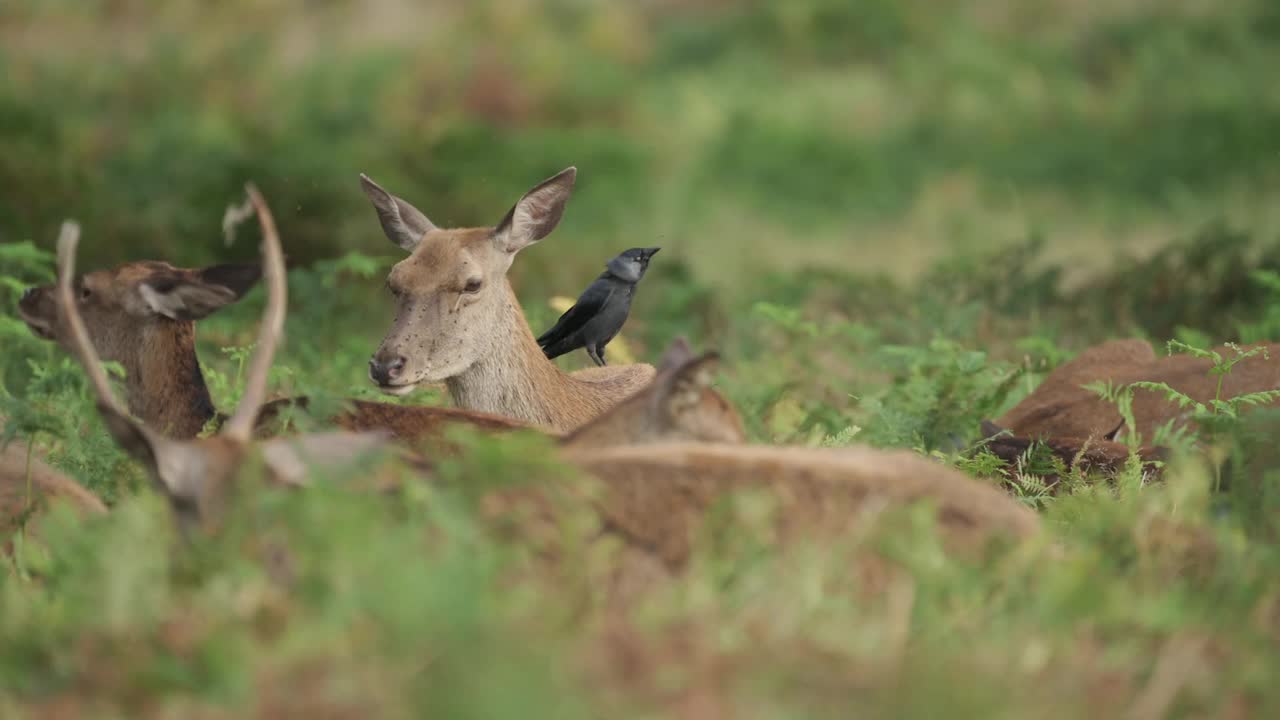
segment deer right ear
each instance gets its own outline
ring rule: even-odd
[[[388,239],[406,251],[412,252],[426,233],[437,227],[420,211],[406,201],[389,193],[366,175],[362,173],[360,179],[363,190],[370,199],[377,213],[381,225]]]

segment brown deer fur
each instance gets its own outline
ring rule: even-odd
[[[938,524],[945,539],[959,547],[970,547],[995,534],[1025,539],[1039,527],[1036,514],[996,488],[908,451],[885,451],[868,448],[817,449],[811,448],[674,443],[644,447],[608,448],[574,455],[573,463],[602,480],[603,497],[597,501],[608,527],[644,547],[652,549],[670,568],[677,569],[687,560],[692,533],[715,501],[733,491],[762,489],[779,502],[778,515],[785,535],[824,528],[838,532],[855,524],[858,514],[880,503],[899,505],[923,502],[936,504]]]
[[[908,451],[885,451],[868,448],[814,448],[686,443],[668,443],[645,446],[615,447],[568,453],[565,458],[587,475],[569,483],[495,491],[486,497],[481,508],[518,540],[532,544],[555,573],[567,512],[581,513],[584,505],[594,517],[595,533],[585,535],[590,540],[620,539],[621,543],[607,592],[621,600],[685,569],[702,525],[716,507],[741,492],[760,492],[773,501],[774,538],[778,543],[800,538],[816,540],[847,535],[870,521],[882,510],[928,503],[934,507],[939,534],[948,550],[961,553],[975,552],[996,536],[1021,541],[1038,531],[1039,516],[1000,490]]]
[[[1212,360],[1182,355],[1174,355],[1160,358],[1121,380],[1126,383],[1144,380],[1165,383],[1200,403],[1207,404],[1218,396],[1218,377],[1211,374]],[[1235,396],[1280,388],[1280,344],[1268,343],[1242,346],[1243,350],[1261,346],[1266,348],[1266,352],[1238,362],[1223,378],[1220,397],[1225,400]],[[1172,420],[1176,426],[1189,425],[1188,412],[1167,399],[1164,393],[1145,389],[1135,389],[1133,407],[1136,431],[1146,440],[1151,439],[1159,427]],[[1225,345],[1213,349],[1225,359],[1235,357],[1235,351]]]
[[[1119,340],[1107,342],[1089,349],[1073,360],[1056,369],[1026,398],[995,422],[1021,437],[1098,438],[1111,439],[1126,431],[1136,431],[1149,441],[1159,427],[1171,421],[1176,425],[1187,424],[1187,411],[1166,399],[1163,393],[1140,388],[1134,390],[1133,408],[1135,428],[1122,428],[1123,421],[1115,405],[1080,386],[1101,381],[1120,386],[1140,381],[1163,383],[1201,403],[1210,402],[1218,392],[1217,377],[1211,374],[1211,360],[1181,354],[1157,358],[1147,342],[1140,340]],[[1280,388],[1280,345],[1266,344],[1267,353],[1240,361],[1223,380],[1222,398]],[[1225,358],[1234,357],[1234,350],[1224,346],[1214,349]]]
[[[995,439],[987,447],[1010,463],[1027,448],[1032,440],[1044,440],[1049,450],[1071,465],[1079,459],[1096,468],[1114,471],[1127,461],[1128,445],[1116,441],[1127,433],[1138,432],[1144,444],[1137,453],[1145,461],[1164,460],[1168,454],[1164,449],[1149,445],[1163,426],[1184,427],[1192,424],[1188,410],[1169,400],[1163,392],[1142,388],[1133,388],[1133,427],[1127,427],[1115,404],[1082,386],[1104,381],[1118,387],[1141,381],[1163,383],[1204,405],[1219,395],[1218,376],[1211,374],[1212,360],[1184,355],[1157,357],[1147,341],[1131,339],[1109,341],[1089,349],[1050,373],[1039,387],[994,423],[984,422],[983,433],[989,438],[1007,427],[1009,434]],[[1267,352],[1238,362],[1222,380],[1221,399],[1280,388],[1280,344],[1266,344]],[[1235,351],[1226,345],[1213,349],[1225,358],[1235,357]]]
[[[1114,404],[1104,400],[1092,391],[1083,389],[1083,385],[1099,381],[1123,382],[1129,373],[1154,361],[1156,356],[1148,342],[1142,340],[1128,339],[1109,341],[1086,350],[1075,358],[1053,370],[1027,398],[996,420],[997,424],[1022,437],[1053,436],[1088,438],[1110,436],[1120,427],[1122,420]]]
[[[420,211],[362,175],[362,186],[371,200],[387,237],[410,254],[390,271],[386,284],[397,302],[393,324],[371,360],[371,366],[394,367],[384,379],[370,377],[385,393],[405,394],[421,383],[445,382],[458,407],[502,414],[557,432],[572,431],[645,386],[654,376],[654,367],[645,364],[595,368],[565,375],[539,348],[506,275],[516,253],[548,235],[559,222],[577,175],[572,167],[527,191],[496,227],[439,229]]]

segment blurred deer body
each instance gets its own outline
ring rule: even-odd
[[[529,190],[494,228],[439,229],[419,210],[362,175],[362,187],[371,200],[387,238],[410,254],[390,271],[386,282],[398,305],[392,325],[369,364],[370,380],[384,392],[405,395],[420,383],[445,382],[458,407],[506,415],[555,432],[574,430],[646,385],[655,376],[652,366],[642,364],[594,368],[565,375],[547,358],[536,341],[506,275],[516,253],[550,234],[560,220],[577,172],[571,167]]]
[[[570,483],[499,490],[486,496],[481,507],[487,517],[500,519],[515,538],[538,549],[553,576],[557,571],[566,513],[589,519],[589,542],[619,541],[605,592],[610,601],[625,602],[686,569],[705,524],[718,509],[730,509],[729,521],[736,524],[740,516],[726,503],[744,495],[760,495],[769,504],[771,528],[750,523],[754,540],[785,546],[793,541],[827,541],[853,537],[872,528],[882,511],[932,505],[940,540],[948,551],[962,555],[981,551],[989,541],[1000,538],[1016,542],[1030,538],[1040,528],[1039,516],[1004,492],[908,451],[884,451],[868,448],[804,448],[705,443],[661,443],[644,446],[620,446],[567,452],[565,458],[586,475]]]
[[[670,568],[677,569],[687,560],[692,529],[719,498],[738,490],[763,490],[779,503],[777,518],[783,538],[801,532],[846,531],[861,514],[881,506],[901,506],[920,502],[936,504],[938,526],[945,540],[959,548],[971,547],[994,535],[1007,534],[1014,538],[1026,538],[1039,526],[1036,514],[996,488],[907,451],[884,451],[868,448],[809,448],[679,443],[641,447],[618,447],[580,453],[572,457],[574,463],[602,481],[603,496],[597,503],[608,526],[654,550]]]

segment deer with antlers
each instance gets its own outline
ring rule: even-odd
[[[246,377],[244,394],[239,406],[214,437],[194,439],[173,439],[133,419],[115,398],[79,312],[80,302],[89,298],[75,286],[74,257],[80,229],[74,222],[64,223],[58,242],[58,277],[56,305],[73,351],[89,378],[105,425],[117,444],[146,467],[154,485],[167,497],[183,529],[216,526],[246,460],[258,456],[270,480],[287,484],[301,483],[309,463],[333,463],[347,460],[386,442],[386,434],[343,432],[317,433],[256,443],[251,439],[254,423],[265,398],[268,372],[281,335],[286,311],[286,289],[283,257],[273,219],[257,189],[247,186],[247,193],[261,225],[267,300],[256,346]]]
[[[654,377],[654,367],[644,364],[594,368],[566,374],[544,355],[531,330],[506,275],[517,253],[549,235],[560,221],[577,175],[572,166],[527,191],[496,226],[446,229],[436,226],[419,209],[383,189],[366,175],[361,175],[362,187],[372,202],[386,237],[410,254],[391,269],[386,284],[396,301],[396,314],[390,329],[369,362],[369,376],[378,388],[390,394],[406,394],[422,383],[445,382],[457,407],[505,415],[556,432],[572,431],[645,386]]]

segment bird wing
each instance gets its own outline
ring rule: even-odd
[[[568,339],[583,327],[605,307],[613,293],[612,283],[595,282],[584,291],[575,304],[564,313],[551,328],[538,337],[537,341],[540,346],[545,348],[549,345]]]

